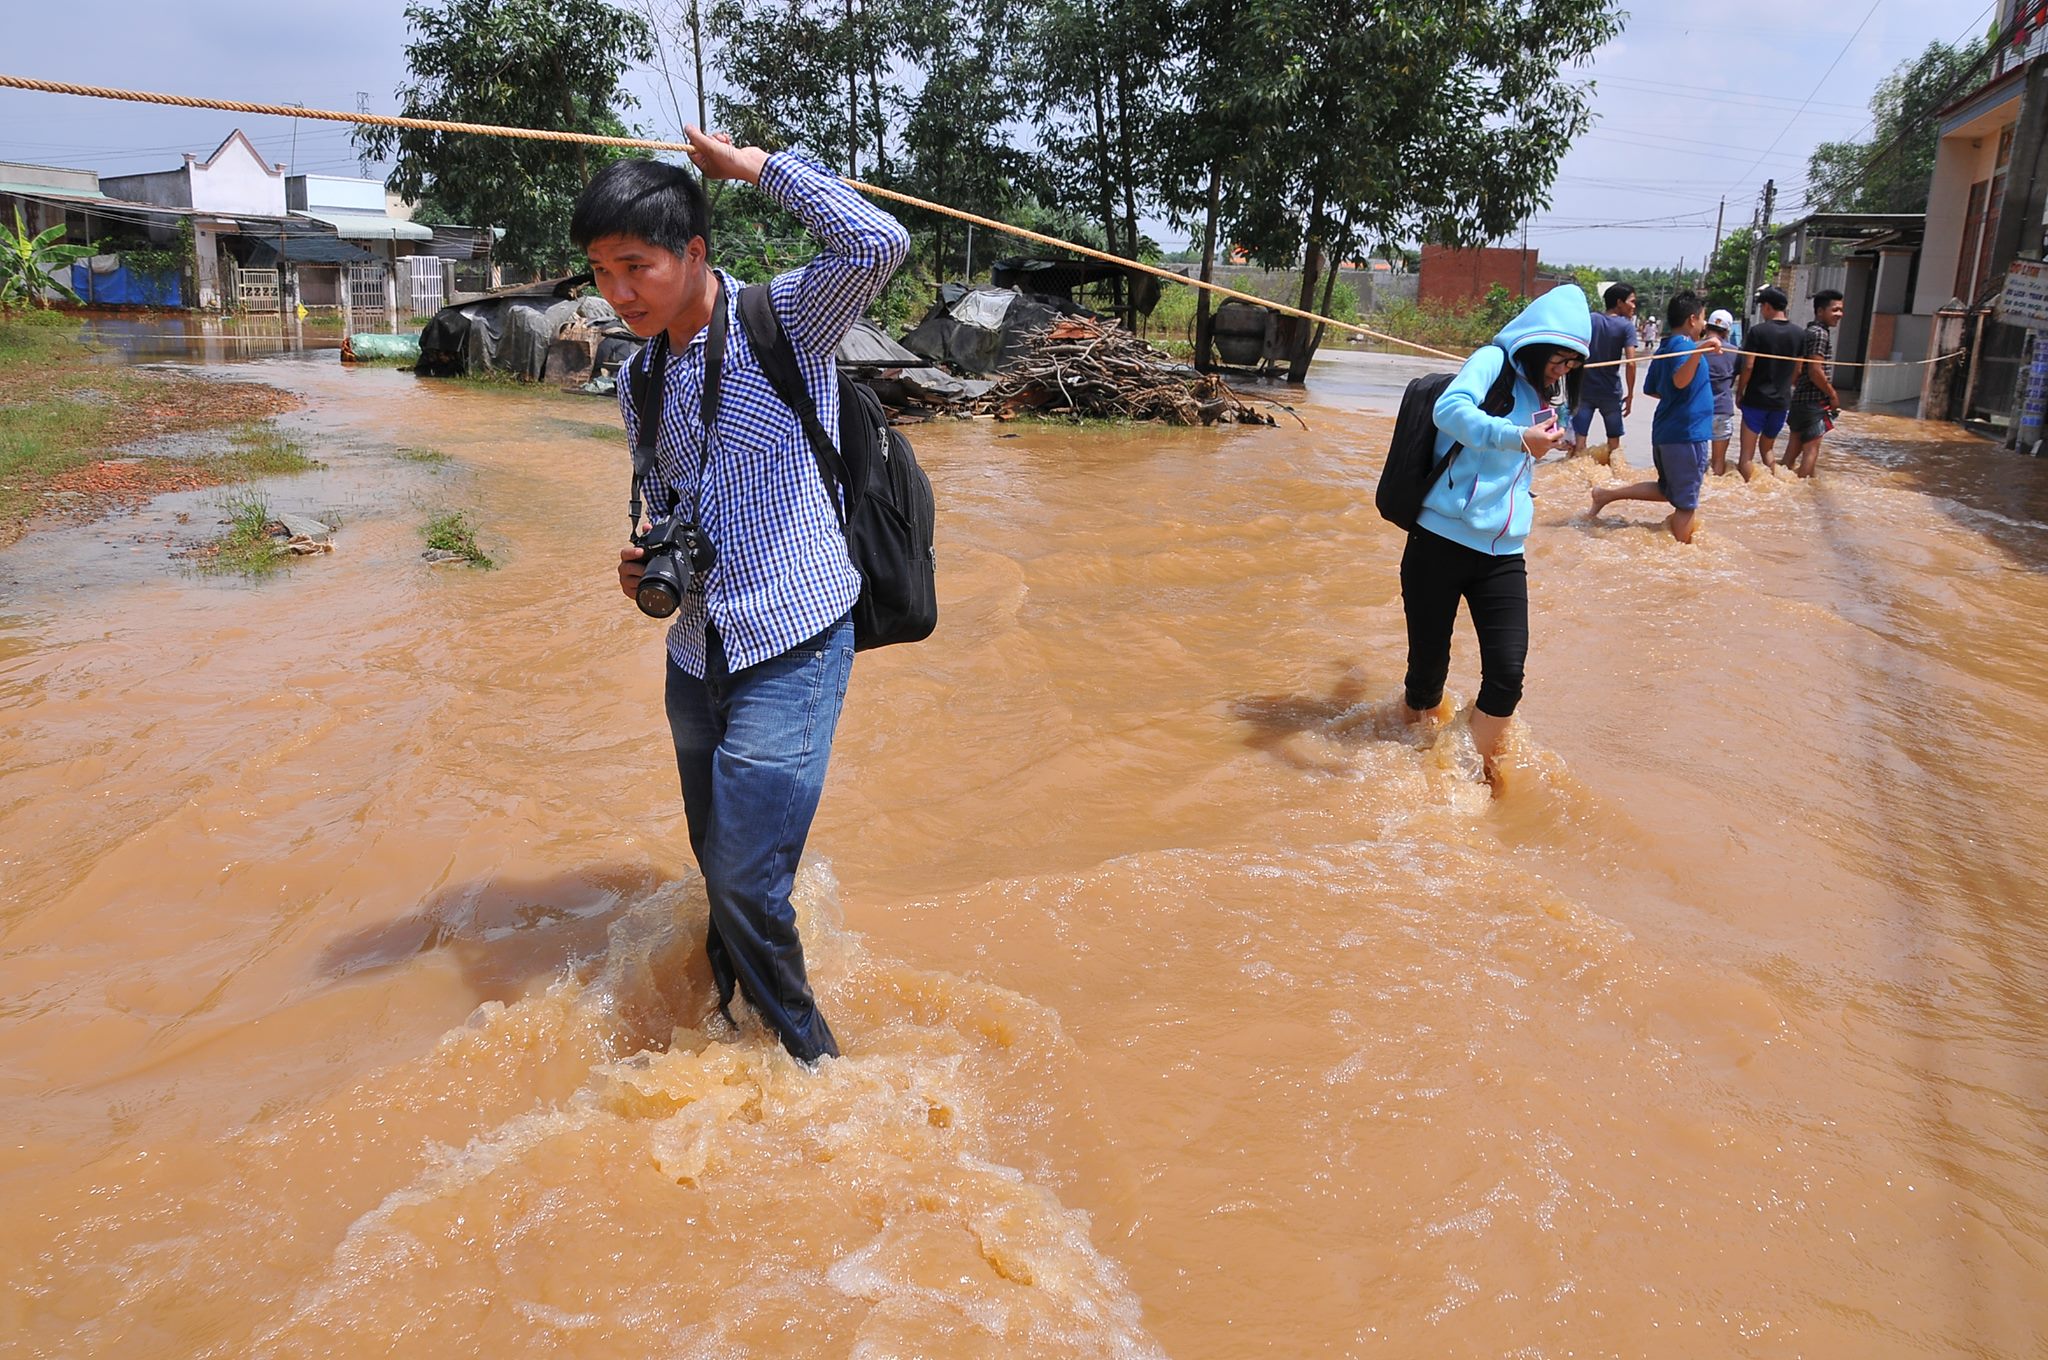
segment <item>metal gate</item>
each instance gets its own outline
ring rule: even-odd
[[[414,255],[400,258],[406,274],[401,278],[402,292],[409,300],[412,316],[431,316],[444,306],[444,279],[443,262],[439,257],[430,255]]]
[[[380,263],[350,263],[345,269],[342,299],[344,307],[349,311],[383,313],[386,309],[386,290],[388,277],[385,267]]]
[[[233,267],[234,306],[242,311],[281,311],[281,298],[279,271],[275,269],[252,269]]]

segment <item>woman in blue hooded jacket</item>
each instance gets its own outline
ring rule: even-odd
[[[1409,642],[1404,701],[1409,722],[1420,722],[1440,708],[1449,665],[1452,633],[1461,599],[1469,608],[1481,651],[1482,683],[1470,717],[1471,736],[1492,782],[1500,739],[1521,697],[1529,634],[1527,582],[1523,545],[1534,515],[1530,484],[1533,463],[1570,437],[1554,418],[1553,392],[1566,390],[1565,410],[1575,409],[1579,374],[1589,348],[1592,321],[1584,292],[1575,285],[1560,285],[1530,304],[1485,347],[1471,355],[1434,405],[1437,458],[1461,446],[1426,498],[1403,555],[1400,577]],[[1506,364],[1514,367],[1513,406],[1506,415],[1492,415],[1481,406]]]

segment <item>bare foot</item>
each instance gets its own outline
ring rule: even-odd
[[[1440,725],[1449,720],[1450,714],[1448,703],[1448,695],[1431,708],[1420,710],[1408,706],[1404,700],[1401,707],[1404,721],[1411,726],[1427,723],[1433,726]]]
[[[1606,505],[1613,499],[1607,488],[1591,488],[1590,494],[1591,506],[1590,512],[1591,516],[1597,518]]]

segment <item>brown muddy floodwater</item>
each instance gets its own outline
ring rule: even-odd
[[[442,384],[301,354],[243,369],[300,391],[318,472],[269,487],[274,507],[343,513],[339,551],[257,586],[182,572],[164,544],[218,514],[202,492],[88,530],[34,533],[0,557],[0,1338],[0,1350],[47,1356],[2040,1356],[2048,1353],[2048,755],[2048,469],[1929,425],[1852,416],[1815,484],[1714,482],[1697,546],[1669,543],[1643,506],[1582,518],[1592,468],[1544,466],[1531,552],[1536,632],[1510,792],[1490,802],[1461,727],[1424,742],[1389,723],[1402,665],[1396,535],[1370,507],[1391,395],[1407,368],[1338,358],[1302,407],[1312,431],[1103,431],[944,422],[914,432],[940,499],[943,624],[929,643],[862,656],[799,894],[821,993],[849,1056],[807,1076],[753,1024],[729,1044],[707,1033],[700,900],[660,710],[661,634],[614,590],[626,458],[609,405]],[[418,525],[436,508],[469,508],[498,572],[424,567]],[[1452,687],[1469,699],[1477,658],[1461,630]]]

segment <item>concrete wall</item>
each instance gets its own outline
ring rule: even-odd
[[[1927,357],[1932,335],[1932,316],[1912,314],[1881,315],[1874,319],[1870,348],[1872,360],[1919,360]],[[1920,395],[1926,371],[1925,365],[1900,364],[1866,369],[1859,403],[1866,407],[1915,399]]]
[[[188,208],[193,207],[190,180],[186,167],[175,170],[118,176],[101,176],[102,191],[111,198],[171,208]]]
[[[1972,185],[1993,178],[1997,170],[1997,149],[2003,129],[2017,121],[2020,103],[2017,91],[2009,100],[1998,104],[1939,140],[1930,190],[1920,270],[1911,310],[1928,315],[1944,306],[1953,295]]]
[[[386,193],[381,181],[352,177],[309,175],[289,176],[287,183],[287,204],[292,211],[322,211],[386,215]]]

